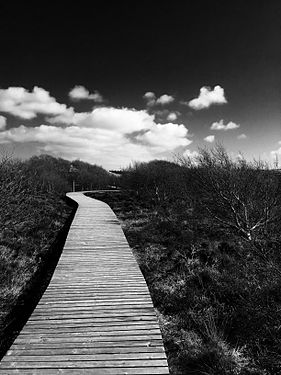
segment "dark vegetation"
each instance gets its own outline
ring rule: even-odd
[[[172,374],[245,375],[281,374],[281,224],[280,219],[281,199],[280,188],[281,177],[278,171],[269,169],[261,162],[248,163],[244,160],[231,160],[222,147],[218,146],[211,151],[202,150],[196,163],[183,159],[173,163],[158,161],[138,164],[124,171],[118,182],[124,189],[120,192],[93,194],[111,205],[121,222],[127,238],[137,258],[150,290],[155,305],[158,311],[170,368]]]
[[[0,207],[1,211],[0,220],[0,358],[8,348],[15,336],[27,319],[48,284],[60,255],[63,245],[75,208],[65,199],[65,192],[70,191],[75,178],[76,187],[88,189],[93,188],[105,188],[109,183],[113,183],[112,178],[105,170],[100,167],[77,161],[71,163],[62,159],[57,159],[47,155],[43,155],[24,161],[15,160],[7,153],[3,152],[0,158]]]

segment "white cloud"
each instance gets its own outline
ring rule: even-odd
[[[116,130],[121,133],[130,133],[143,130],[150,129],[154,124],[154,115],[149,115],[146,111],[142,110],[137,111],[137,110],[125,108],[120,109],[111,107],[112,108],[108,108],[105,107],[101,108],[97,108],[93,110],[89,117],[78,123],[79,126],[92,126],[105,129]]]
[[[240,127],[240,125],[235,123],[231,121],[229,122],[225,125],[223,122],[223,120],[218,121],[220,122],[215,122],[211,125],[210,129],[213,130],[222,130],[226,131],[236,129]]]
[[[223,104],[227,103],[227,101],[224,94],[224,90],[221,86],[217,85],[218,86],[215,86],[213,90],[209,87],[205,87],[205,86],[200,89],[200,93],[198,97],[193,99],[187,103],[192,108],[196,110],[198,110],[210,107],[213,104]]]
[[[187,138],[188,131],[184,125],[180,124],[181,125],[170,123],[164,124],[155,124],[152,129],[148,131],[143,134],[137,136],[138,140],[146,143],[152,146],[160,147],[163,151],[168,150],[172,150],[176,148],[182,146],[186,146],[193,142]]]
[[[63,114],[64,118],[59,118],[69,126],[58,127],[58,122],[54,125],[42,125],[34,127],[21,126],[0,132],[0,143],[11,143],[15,142],[22,143],[35,142],[41,151],[69,159],[79,158],[92,163],[97,163],[109,168],[116,168],[127,165],[133,160],[146,161],[167,156],[178,147],[187,145],[192,142],[187,138],[189,132],[184,126],[172,123],[162,124],[157,124],[154,119],[154,115],[150,115],[145,111],[141,111],[125,108],[121,109],[102,107],[87,113],[76,113],[70,109]]]
[[[56,102],[56,99],[50,96],[49,92],[42,88],[35,86],[31,92],[28,92],[25,88],[21,87],[10,87],[7,89],[0,89],[0,112],[8,113],[14,116],[19,117],[23,119],[31,119],[36,118],[37,114],[52,115],[59,115],[63,113],[67,110],[67,106],[64,104],[60,104]]]
[[[69,94],[68,94],[71,99],[75,101],[86,100],[92,100],[96,102],[102,102],[103,100],[103,98],[101,94],[97,91],[91,94],[90,93],[85,87],[80,85],[76,85],[73,89],[70,90]]]
[[[162,123],[165,122],[172,122],[176,121],[181,114],[179,111],[171,111],[165,108],[161,108],[159,109],[153,108],[153,110],[149,109],[151,110],[149,112],[153,114],[157,120],[158,121]]]
[[[215,139],[215,136],[214,135],[210,135],[204,138],[204,139],[206,142],[213,143]]]
[[[163,95],[162,95],[156,100],[156,104],[165,105],[169,104],[173,102],[175,100],[173,96],[165,94]]]
[[[0,131],[5,129],[6,125],[6,117],[0,115]]]
[[[169,121],[176,121],[178,117],[178,114],[176,112],[172,112],[168,114],[167,119]]]
[[[247,138],[246,134],[243,133],[239,135],[236,137],[239,139],[246,139]]]
[[[64,124],[68,125],[75,124],[79,121],[80,121],[89,115],[89,113],[85,112],[79,112],[81,113],[75,112],[73,107],[68,107],[63,113],[56,116],[48,117],[46,119],[48,123],[55,124]]]
[[[103,107],[99,107],[90,112],[76,113],[71,109],[62,115],[48,119],[48,122],[55,124],[59,124],[76,125],[80,127],[88,127],[115,130],[123,134],[150,129],[154,124],[154,115],[150,115],[144,110],[137,110],[125,108]]]
[[[150,92],[146,92],[143,97],[146,101],[147,106],[150,107],[151,107],[155,105],[167,105],[173,102],[175,99],[173,96],[165,94],[161,95],[158,99],[155,94],[156,93]]]
[[[146,92],[143,96],[143,97],[146,101],[147,106],[151,106],[155,105],[156,101],[156,97],[155,93],[151,92]]]

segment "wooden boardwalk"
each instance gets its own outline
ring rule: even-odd
[[[149,292],[145,281],[130,249],[117,218],[109,207],[103,202],[89,198],[80,193],[68,193],[69,197],[76,201],[79,205],[68,235],[60,260],[48,287],[30,318],[0,364],[0,373],[5,375],[14,374],[44,374],[48,375],[59,374],[83,375],[88,374],[169,374],[168,368],[161,335]]]

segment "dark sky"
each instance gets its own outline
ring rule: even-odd
[[[208,81],[210,85],[219,81],[234,83],[238,79],[243,82],[258,79],[272,80],[272,72],[280,66],[280,24],[281,14],[279,1],[209,1],[201,2],[181,1],[163,3],[159,5],[143,2],[93,2],[92,7],[67,4],[63,5],[28,7],[26,3],[19,8],[15,5],[8,8],[1,6],[1,23],[0,27],[1,49],[1,77],[2,85],[15,84],[31,85],[39,83],[45,87],[58,84],[67,87],[73,82],[84,81],[104,87],[111,92],[112,83],[130,88],[135,87],[136,83],[145,90],[149,85],[163,89],[176,88],[185,91],[186,84],[197,89],[198,84]]]
[[[219,85],[224,88],[228,104],[193,113],[186,108],[183,114],[182,121],[198,139],[192,146],[197,145],[213,121],[225,120],[241,124],[241,132],[251,136],[255,148],[249,146],[255,156],[277,149],[278,145],[269,142],[281,140],[280,115],[281,81],[281,4],[279,0],[246,0],[240,1],[196,1],[148,2],[102,1],[48,4],[44,2],[29,8],[26,2],[20,6],[13,2],[0,6],[1,17],[0,30],[0,88],[4,89],[13,86],[20,86],[30,90],[36,85],[44,88],[60,102],[66,103],[67,94],[74,85],[83,85],[91,91],[98,90],[107,100],[109,105],[118,107],[122,106],[139,109],[144,107],[142,96],[146,91],[153,91],[158,96],[165,93],[172,95],[183,101],[187,101],[198,96],[201,87]],[[222,140],[230,145],[228,137]],[[265,128],[268,137],[264,140]],[[270,127],[272,139],[268,133]],[[257,145],[262,148],[259,153]]]

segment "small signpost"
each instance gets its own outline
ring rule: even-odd
[[[78,171],[78,169],[71,164],[70,166],[69,173],[71,174],[72,182],[72,192],[75,192],[75,176]]]

